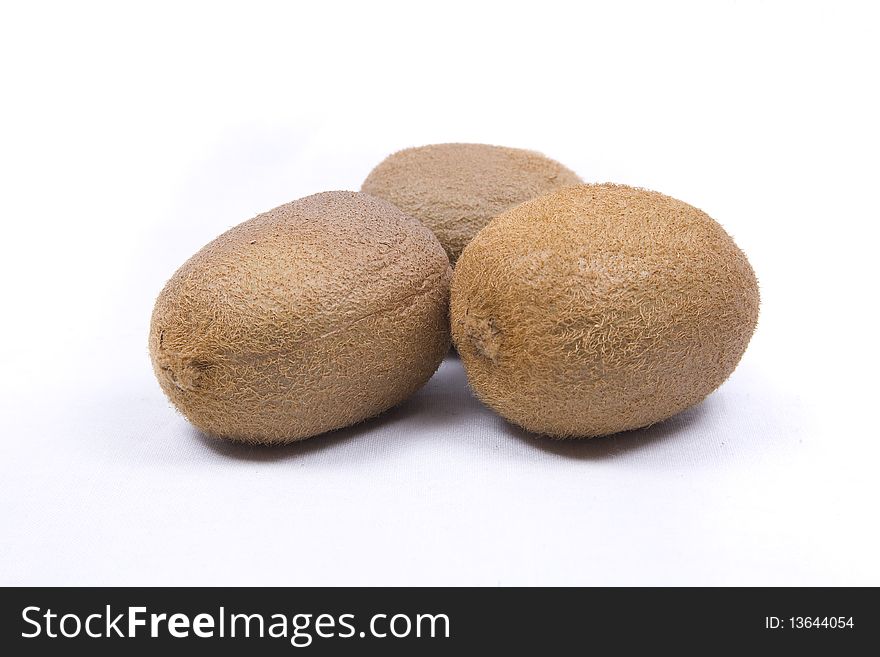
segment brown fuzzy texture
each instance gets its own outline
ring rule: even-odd
[[[617,184],[575,186],[532,201],[499,216],[466,247],[455,268],[451,296],[452,335],[473,389],[483,401],[507,419],[531,431],[557,437],[593,437],[646,426],[669,417],[701,401],[731,374],[748,345],[758,317],[759,293],[755,275],[745,256],[719,224],[697,208],[658,193]]]
[[[318,194],[289,203],[240,224],[205,246],[177,271],[160,294],[152,316],[149,349],[159,383],[174,405],[195,425],[209,435],[254,443],[285,443],[363,421],[401,402],[429,379],[449,349],[448,296],[451,269],[443,249],[428,229],[387,202],[364,194],[343,191]]]
[[[482,144],[440,144],[407,149],[394,153],[374,168],[362,185],[362,191],[387,200],[429,226],[440,241],[454,266],[462,250],[493,217],[526,201],[567,186],[578,184],[581,180],[574,172],[537,152]]]

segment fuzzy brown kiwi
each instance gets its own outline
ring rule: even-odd
[[[451,294],[452,335],[474,392],[488,405],[510,421],[533,432],[558,437],[593,437],[646,426],[667,418],[701,401],[731,374],[746,349],[757,322],[759,303],[758,281],[746,257],[720,225],[699,209],[659,193],[620,185],[579,185],[530,201],[497,217],[466,247],[455,268]]]
[[[160,385],[174,405],[198,428],[212,436],[256,443],[287,443],[353,424],[384,411],[408,397],[431,377],[449,348],[448,295],[451,268],[441,245],[426,227],[387,202],[361,193],[339,191],[314,195],[284,205],[236,226],[201,249],[174,274],[155,302],[148,347]]]
[[[362,185],[362,191],[387,200],[424,223],[435,233],[454,265],[464,247],[493,217],[523,202],[564,187],[580,183],[581,179],[573,172],[559,163],[533,151],[481,144],[451,143],[405,149],[389,156],[372,170]]]

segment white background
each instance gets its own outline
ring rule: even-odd
[[[617,584],[880,584],[878,525],[877,335],[878,139],[878,22],[869,3],[484,3],[447,1],[428,8],[424,3],[141,4],[20,3],[0,9],[0,217],[2,221],[2,322],[0,326],[0,584]],[[372,422],[288,447],[267,450],[216,443],[203,438],[167,404],[151,372],[145,340],[153,301],[165,281],[186,258],[222,231],[264,210],[317,191],[356,188],[378,160],[402,147],[448,141],[485,142],[540,150],[592,181],[615,181],[657,189],[702,208],[722,223],[747,253],[760,279],[763,303],[758,331],[737,372],[701,406],[654,428],[594,441],[556,442],[531,437],[500,420],[471,397],[459,362],[451,359],[416,397]]]

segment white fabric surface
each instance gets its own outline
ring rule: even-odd
[[[4,9],[0,47],[7,101],[0,106],[0,215],[3,227],[0,411],[0,584],[879,584],[876,295],[878,105],[873,63],[880,60],[869,6],[727,3],[662,6],[547,2],[536,8],[446,3],[442,11],[331,3],[150,8],[147,15],[115,4]],[[658,189],[699,206],[722,222],[749,256],[761,281],[763,307],[758,331],[738,371],[702,405],[654,428],[588,442],[555,442],[526,435],[484,408],[469,392],[459,360],[450,356],[423,390],[398,408],[363,425],[280,449],[242,447],[205,440],[168,406],[150,370],[145,337],[155,294],[183,260],[226,228],[293,198],[328,189],[356,189],[373,164],[398,147],[444,141],[478,141],[542,149],[589,180],[614,180]]]

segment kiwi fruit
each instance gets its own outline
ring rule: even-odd
[[[372,170],[362,185],[361,191],[385,199],[426,224],[439,239],[454,266],[462,250],[493,217],[530,199],[582,181],[576,174],[562,165],[536,152],[490,145],[453,143],[410,148],[390,155]]]
[[[156,377],[172,403],[199,429],[212,436],[254,443],[285,443],[353,424],[378,414],[404,400],[430,378],[449,349],[448,300],[451,269],[444,250],[428,228],[387,202],[358,192],[335,191],[314,195],[283,205],[232,228],[197,252],[170,279],[155,302],[149,337],[149,349]]]
[[[528,202],[497,216],[464,250],[454,271],[451,295],[451,331],[472,388],[484,402],[508,420],[532,432],[558,437],[593,437],[651,425],[700,402],[731,374],[747,347],[757,322],[760,291],[748,260],[721,226],[699,209],[659,193],[621,185],[601,184],[570,187]]]

